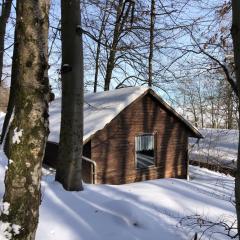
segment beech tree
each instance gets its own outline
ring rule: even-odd
[[[58,163],[56,171],[56,180],[60,182],[66,190],[77,191],[83,189],[82,184],[81,170],[82,164],[83,122],[83,51],[81,27],[80,2],[79,0],[68,1],[62,0],[61,3],[61,10],[62,42],[62,67],[61,71],[62,81],[62,106],[61,123],[60,138],[58,159]]]
[[[18,0],[16,8],[16,23],[14,55],[17,73],[16,75],[17,83],[16,100],[15,104],[14,117],[9,130],[9,136],[7,139],[9,148],[7,154],[9,160],[5,178],[5,192],[3,200],[5,204],[9,206],[8,211],[3,211],[1,215],[1,221],[9,223],[11,227],[11,239],[26,240],[34,240],[38,223],[39,211],[39,207],[41,200],[41,192],[40,185],[42,161],[48,134],[48,104],[49,90],[47,70],[48,70],[48,46],[47,42],[48,36],[48,22],[49,0]],[[15,230],[18,225],[18,231]]]

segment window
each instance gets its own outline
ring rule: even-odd
[[[146,168],[155,164],[155,160],[154,141],[154,134],[142,134],[135,137],[135,142],[136,160],[136,167],[140,169],[141,168]]]

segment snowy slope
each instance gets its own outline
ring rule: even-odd
[[[40,217],[36,240],[131,240],[189,240],[193,238],[195,232],[206,230],[205,226],[199,227],[193,227],[194,220],[190,218],[187,222],[183,222],[183,226],[179,224],[180,220],[185,217],[199,215],[204,218],[213,221],[223,220],[230,224],[235,220],[234,195],[234,179],[229,176],[190,166],[190,181],[178,179],[162,179],[130,184],[118,186],[106,185],[84,185],[85,189],[83,192],[66,192],[59,183],[54,182],[54,176],[45,169],[42,184],[42,204],[40,208]],[[209,239],[226,240],[230,238],[220,233],[227,233],[220,227],[216,227],[208,230],[206,236],[200,239]],[[4,180],[5,168],[7,160],[0,149],[0,198],[2,198],[4,191]],[[232,142],[233,136],[226,135],[226,143],[222,149],[227,153],[233,152]],[[190,220],[191,222],[190,226],[187,226]]]
[[[3,120],[4,122],[5,113],[4,113],[0,111],[0,129],[2,128]]]
[[[189,139],[190,146],[189,147],[190,152],[189,157],[190,160],[194,160],[212,163],[216,164],[220,164],[232,168],[236,168],[236,164],[238,147],[238,130],[214,129],[201,129],[200,131],[204,137],[203,139],[200,139],[199,144],[196,143],[196,139],[192,138]]]
[[[180,225],[179,222],[183,217],[198,214],[213,221],[224,219],[231,223],[235,220],[235,209],[232,203],[233,199],[233,190],[234,182],[232,177],[227,176],[196,167],[191,167],[191,181],[176,179],[162,179],[117,186],[109,185],[84,185],[85,189],[83,192],[66,192],[59,183],[54,182],[54,176],[46,171],[42,181],[42,204],[40,208],[40,220],[37,232],[37,240],[138,240],[191,240],[196,230],[197,232],[205,228],[194,228]],[[5,156],[0,151],[0,196],[2,197],[4,190],[3,184],[6,160]],[[213,234],[211,239],[224,240],[228,238],[221,234]],[[213,231],[223,232],[222,228],[214,228]],[[207,235],[210,235],[212,230],[210,229]]]
[[[191,167],[191,173],[194,178],[190,183],[185,180],[173,179],[164,179],[131,184],[119,186],[103,185],[85,185],[85,192],[77,193],[66,193],[58,183],[53,182],[51,178],[43,180],[43,191],[44,195],[40,213],[40,222],[37,234],[37,239],[56,240],[64,240],[68,239],[75,240],[121,240],[125,239],[134,240],[134,239],[149,240],[161,239],[163,240],[190,239],[195,233],[188,228],[183,228],[177,225],[182,217],[197,214],[207,217],[214,221],[224,217],[231,221],[235,219],[234,208],[232,203],[233,191],[233,179],[219,174],[195,167]],[[220,240],[227,239],[222,235],[215,234],[212,239],[218,239]]]

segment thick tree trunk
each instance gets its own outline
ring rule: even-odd
[[[239,101],[240,91],[240,1],[238,0],[232,0],[232,27],[231,32],[233,40],[234,53],[235,71],[236,78],[236,82],[238,93],[238,99]],[[237,162],[237,168],[235,182],[235,191],[236,205],[236,209],[238,225],[238,232],[240,236],[240,133],[239,135],[238,155]],[[239,130],[240,132],[240,122],[238,119],[238,124]],[[240,113],[240,107],[239,109],[239,115]]]
[[[11,239],[26,240],[34,240],[38,223],[39,209],[41,198],[40,182],[41,176],[41,168],[44,151],[48,133],[48,101],[49,89],[47,71],[48,67],[47,56],[48,22],[48,18],[49,4],[48,0],[19,0],[17,2],[16,39],[15,50],[18,90],[17,88],[16,97],[14,117],[9,130],[8,140],[9,150],[8,154],[9,162],[5,178],[5,187],[4,202],[10,203],[9,214],[3,213],[1,219],[12,224],[16,224],[20,226],[20,232],[14,235]],[[14,233],[14,228],[11,232]]]
[[[81,177],[82,157],[83,131],[83,56],[82,35],[75,30],[81,26],[80,5],[80,1],[78,0],[69,1],[61,0],[62,26],[62,109],[61,124],[60,139],[57,170],[56,173],[56,180],[62,183],[63,187],[67,190],[74,191],[83,190]]]
[[[12,0],[5,0],[7,1],[3,1],[2,9],[0,17],[0,86],[2,82],[3,60],[4,54],[4,47],[5,46],[4,42],[6,27],[8,19],[10,15],[11,10]]]
[[[151,87],[152,85],[153,70],[152,63],[153,59],[154,41],[155,23],[156,10],[155,9],[155,0],[151,0],[151,12],[150,29],[150,34],[149,51],[149,56],[148,60],[149,64],[148,71],[148,86]]]

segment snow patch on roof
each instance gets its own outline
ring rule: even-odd
[[[93,134],[102,129],[114,118],[124,109],[145,92],[150,88],[147,87],[127,87],[129,88],[116,89],[118,90],[101,92],[97,93],[85,94],[84,99],[84,133],[83,142],[90,138]],[[54,142],[59,142],[60,125],[61,117],[61,100],[62,99],[58,98],[50,104],[49,113],[50,111],[50,134],[48,140]]]

